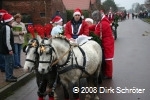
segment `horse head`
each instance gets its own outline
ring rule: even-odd
[[[39,44],[38,40],[35,38],[34,39],[30,39],[25,49],[26,57],[25,64],[24,65],[24,69],[29,72],[31,72],[34,67],[39,65],[36,65],[36,61],[38,60],[38,55],[37,51]]]
[[[68,56],[68,52],[67,54],[63,56],[63,59],[58,60],[63,53],[64,55],[66,51],[69,50],[70,46],[69,40],[65,38],[66,37],[59,35],[61,36],[56,36],[49,39],[41,39],[40,36],[38,40],[41,41],[40,44],[39,49],[38,47],[38,52],[40,56],[39,57],[39,65],[38,70],[41,74],[45,74],[49,72],[50,69],[51,71],[51,67],[55,64],[54,63],[59,65],[63,65],[66,60]],[[55,63],[56,62],[58,63]]]
[[[39,63],[38,70],[40,74],[45,74],[52,70],[51,64],[55,59],[56,58],[55,51],[51,45],[50,46],[51,42],[51,38],[46,38],[40,39],[42,38],[38,36],[37,38],[40,44],[38,48],[39,59]]]

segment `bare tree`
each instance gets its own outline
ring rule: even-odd
[[[149,10],[150,12],[150,0],[145,0],[145,5],[148,11]]]

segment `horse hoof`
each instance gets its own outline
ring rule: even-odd
[[[95,100],[99,100],[99,97],[97,96],[93,99]]]
[[[88,93],[85,97],[85,100],[90,100],[91,98],[91,97]]]

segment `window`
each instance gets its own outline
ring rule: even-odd
[[[40,17],[45,17],[45,13],[40,13]]]
[[[20,15],[27,15],[27,13],[23,13]]]

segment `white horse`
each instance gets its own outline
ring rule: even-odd
[[[25,63],[24,65],[24,69],[25,71],[30,72],[34,69],[35,70],[36,78],[36,82],[38,86],[39,90],[38,88],[38,92],[37,92],[39,97],[45,97],[48,93],[49,95],[49,98],[54,98],[54,94],[49,94],[51,92],[53,85],[55,81],[56,75],[56,68],[54,69],[53,67],[53,72],[50,72],[44,75],[39,73],[37,70],[39,62],[39,53],[38,55],[37,50],[39,46],[39,41],[36,39],[30,39],[27,46],[25,46],[27,47],[23,49],[25,49],[26,57]],[[46,90],[47,86],[50,89]]]
[[[92,87],[92,92],[90,91],[86,91],[87,89],[80,92],[82,92],[95,93],[94,100],[99,100],[97,87],[98,85],[98,77],[100,72],[102,60],[102,51],[100,45],[94,41],[91,40],[86,43],[83,45],[81,47],[82,50],[81,51],[79,47],[75,47],[71,48],[71,46],[69,42],[65,37],[61,36],[59,37],[57,37],[49,39],[46,43],[46,44],[43,43],[41,47],[38,48],[38,53],[41,54],[39,60],[41,61],[48,62],[46,63],[39,63],[38,71],[42,74],[46,74],[51,67],[51,63],[52,64],[54,60],[50,61],[51,60],[50,58],[57,60],[57,72],[59,73],[60,79],[61,82],[64,90],[64,95],[66,100],[69,100],[68,85],[70,82],[74,84],[72,85],[75,87],[79,87],[79,79],[82,78],[87,78],[88,87],[91,89]],[[74,95],[75,100],[79,100],[79,95],[78,90],[77,92],[75,88]],[[48,54],[51,48],[53,48],[55,52],[56,53]],[[86,96],[86,100],[88,99],[89,100],[90,96],[88,93]],[[40,37],[36,38],[40,41],[42,41],[42,39]],[[42,51],[42,55],[41,53]]]
[[[27,47],[23,49],[25,49],[26,57],[25,63],[24,66],[24,70],[28,72],[30,72],[34,69],[32,68],[38,67],[38,61],[37,63],[38,57],[37,49],[39,45],[39,43],[37,39],[30,39],[28,42],[27,46],[25,46]]]

